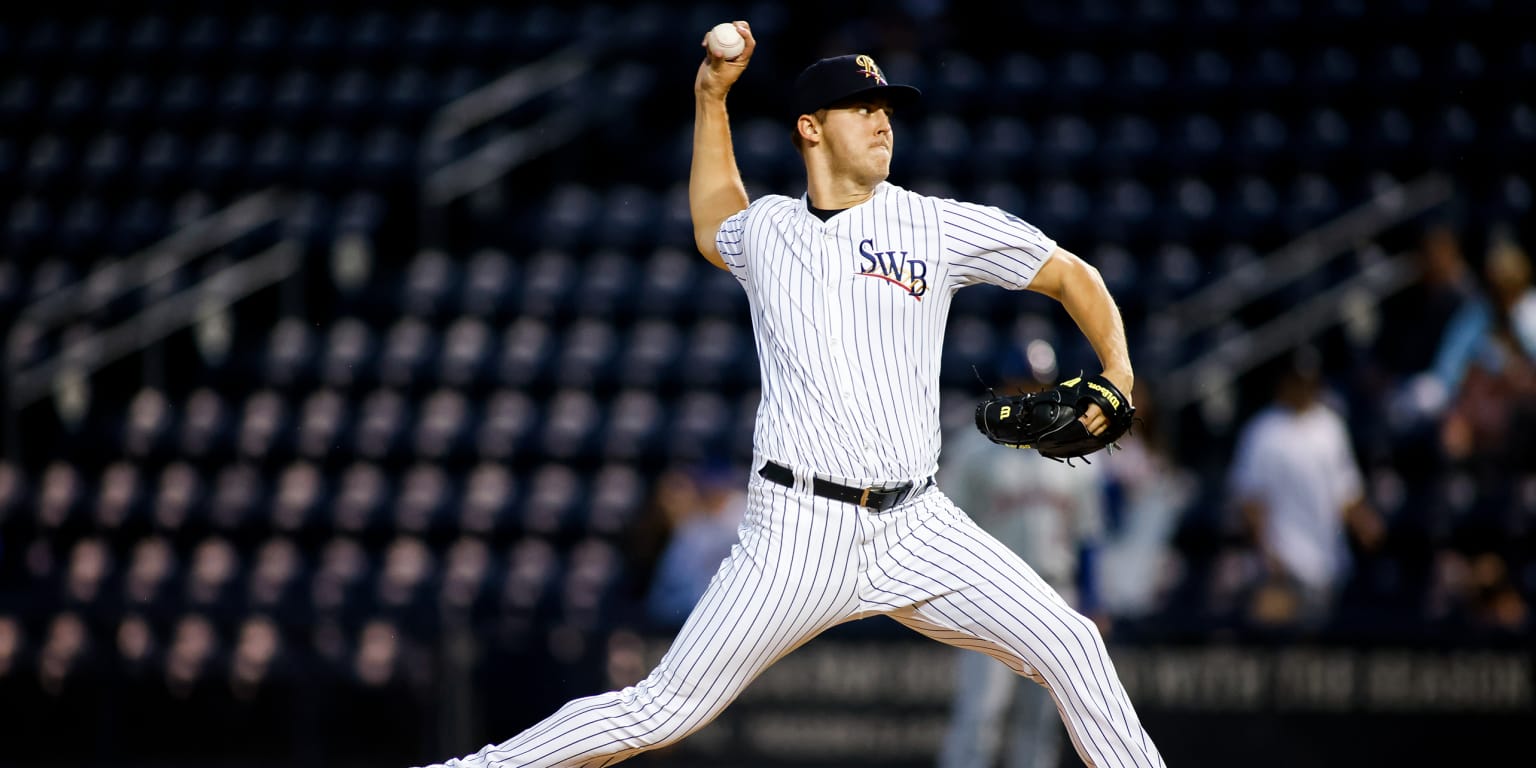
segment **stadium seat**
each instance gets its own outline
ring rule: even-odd
[[[223,535],[234,536],[244,535],[262,523],[267,511],[265,501],[269,494],[276,496],[273,504],[288,503],[281,498],[285,493],[296,499],[297,478],[289,480],[287,489],[276,483],[269,491],[267,480],[256,467],[248,463],[236,463],[223,466],[217,471],[207,509],[207,524],[216,532]]]
[[[236,615],[242,602],[240,577],[242,570],[239,552],[227,539],[215,536],[204,539],[196,545],[188,561],[186,591],[187,607],[222,621],[228,621]]]
[[[684,299],[694,295],[702,271],[701,262],[703,257],[687,253],[677,247],[663,246],[652,252],[640,280],[637,301],[639,311],[650,316],[682,314],[692,303]]]
[[[136,394],[130,404],[124,426],[122,447],[127,454],[137,457],[157,456],[169,447],[167,441],[171,428],[172,413],[169,402],[161,391],[152,387],[145,387]]]
[[[1234,70],[1231,60],[1221,51],[1206,48],[1194,51],[1183,60],[1180,74],[1177,81],[1181,87],[1199,93],[1208,93],[1227,88],[1231,85],[1234,78]]]
[[[1306,63],[1303,81],[1314,87],[1337,87],[1357,82],[1359,67],[1354,55],[1348,50],[1340,46],[1328,45],[1315,53]]]
[[[254,185],[266,185],[291,176],[300,163],[298,144],[291,133],[284,129],[271,129],[254,138],[247,170],[247,180]]]
[[[164,620],[175,607],[178,597],[174,592],[180,575],[177,553],[169,540],[160,535],[140,538],[134,545],[122,577],[122,593],[125,603],[131,610],[154,619]]]
[[[77,612],[67,611],[52,615],[37,654],[37,665],[39,680],[45,691],[57,692],[63,689],[69,680],[81,673],[81,668],[95,651],[91,644],[91,635],[88,625]]]
[[[155,531],[169,535],[179,534],[202,506],[204,486],[203,479],[192,465],[185,461],[174,461],[160,471],[151,514]]]
[[[97,529],[107,535],[127,537],[135,535],[147,528],[144,501],[144,482],[138,465],[126,460],[118,460],[110,463],[103,471],[96,487],[97,494],[92,515],[93,522]]]
[[[269,514],[270,526],[282,535],[299,536],[315,532],[328,525],[324,517],[328,510],[327,477],[317,463],[306,460],[298,460],[286,465],[278,476]]]
[[[495,346],[493,332],[485,322],[475,317],[465,316],[454,321],[444,334],[439,361],[435,368],[442,383],[459,388],[478,386],[490,381],[492,352]]]
[[[210,387],[198,387],[187,397],[180,423],[179,446],[181,452],[191,458],[218,458],[232,447],[232,415],[226,402]]]
[[[109,250],[120,253],[129,253],[141,249],[164,233],[167,225],[166,211],[160,201],[147,196],[137,196],[119,207],[112,228],[112,238],[108,246]]]
[[[392,389],[379,389],[369,393],[363,401],[355,432],[353,450],[359,455],[375,461],[391,460],[404,454],[406,447],[407,432],[411,417],[410,405],[405,397]]]
[[[683,459],[701,461],[725,454],[731,427],[735,421],[732,402],[714,391],[690,391],[681,396],[674,407],[668,432],[672,438],[670,449],[671,455]]]
[[[562,613],[565,621],[580,629],[595,629],[605,626],[605,619],[610,613],[610,603],[620,579],[622,561],[613,543],[597,538],[587,538],[573,546],[567,561],[562,598]]]
[[[30,484],[26,473],[12,461],[0,460],[0,526],[5,525],[23,510],[28,508],[31,495]]]
[[[238,438],[238,450],[245,457],[259,460],[287,448],[289,425],[288,404],[276,390],[264,389],[253,393],[244,403]]]
[[[953,169],[965,164],[974,141],[970,129],[964,121],[952,115],[940,113],[930,115],[918,129],[919,135],[913,147],[902,147],[913,155],[908,169],[911,173],[918,176],[943,176],[947,169]]]
[[[284,536],[274,536],[262,542],[252,558],[247,586],[247,593],[250,609],[260,614],[275,617],[289,625],[298,624],[302,619],[302,611],[307,598],[302,592],[308,574],[304,555],[292,539]]]
[[[393,526],[397,532],[424,535],[440,533],[451,524],[451,512],[457,510],[456,490],[450,476],[437,464],[422,461],[414,464],[405,473],[398,487],[392,514]]]
[[[304,122],[311,117],[319,104],[321,86],[315,74],[308,69],[291,69],[283,74],[276,82],[272,102],[272,107],[285,123],[291,125]]]
[[[494,569],[490,549],[482,539],[466,536],[455,540],[444,556],[439,602],[447,609],[473,615],[484,614],[489,607],[488,601],[491,596],[491,581],[494,576]]]
[[[427,396],[419,411],[412,447],[415,455],[437,461],[447,461],[463,458],[468,452],[473,416],[471,403],[458,390],[443,388],[434,391]]]
[[[210,134],[199,146],[193,166],[194,180],[205,189],[219,189],[241,172],[247,152],[242,140],[234,132],[222,131]]]
[[[332,14],[324,10],[318,10],[303,15],[296,23],[291,31],[289,48],[304,62],[319,63],[339,56],[344,47],[341,42],[341,25]],[[252,21],[274,31],[260,35],[265,38],[274,36],[277,20],[269,16],[264,19],[257,18]]]
[[[375,343],[373,331],[361,320],[351,317],[344,317],[332,323],[328,331],[325,345],[321,352],[321,376],[324,383],[329,386],[342,389],[348,389],[373,383],[377,379],[374,367]]]
[[[68,140],[59,135],[44,135],[31,144],[26,165],[26,179],[29,186],[34,189],[45,190],[52,188],[67,174],[71,173],[74,167],[73,148]]]
[[[616,369],[617,339],[613,326],[603,321],[591,318],[582,318],[567,329],[561,343],[555,374],[559,381],[569,386],[586,388],[601,382],[610,380]]]
[[[523,507],[523,527],[525,531],[542,536],[552,536],[575,528],[579,522],[576,517],[584,498],[583,490],[585,483],[575,470],[566,465],[550,463],[538,467],[527,481],[528,491]]]
[[[389,479],[378,465],[363,460],[352,464],[339,474],[339,480],[333,502],[332,523],[337,531],[349,536],[362,536],[372,538],[391,527],[384,507],[392,495]]]
[[[636,248],[654,245],[658,233],[656,223],[660,218],[661,206],[653,192],[646,187],[634,184],[615,184],[604,194],[601,209],[604,213],[599,217],[596,224],[599,235],[597,240],[600,245],[623,248]]]
[[[358,67],[351,67],[338,74],[332,82],[329,97],[330,117],[335,120],[346,121],[354,121],[360,118],[375,116],[377,112],[373,105],[378,101],[378,87],[373,77],[368,70]]]
[[[310,323],[298,317],[289,316],[281,319],[274,325],[268,339],[262,369],[263,377],[266,383],[282,389],[311,384],[314,379],[313,373],[316,342]]]
[[[236,71],[225,78],[218,88],[215,102],[222,118],[230,123],[255,118],[266,108],[269,95],[270,83],[258,73],[251,71]]]
[[[333,191],[348,184],[353,170],[356,151],[356,140],[350,132],[335,128],[326,128],[312,135],[304,151],[302,172],[301,176],[313,186]]]
[[[515,476],[501,462],[485,461],[475,466],[469,474],[459,504],[458,525],[461,532],[482,536],[490,536],[503,534],[510,530],[515,522],[517,498],[517,484]]]
[[[458,305],[467,313],[490,318],[503,312],[512,295],[512,287],[518,283],[518,268],[503,250],[487,248],[475,252],[468,264]]]
[[[402,119],[408,116],[418,114],[433,101],[432,89],[433,85],[427,72],[416,66],[403,66],[394,72],[384,86],[383,101],[395,118]]]
[[[83,77],[70,75],[64,78],[50,89],[48,115],[51,123],[61,128],[72,128],[79,124],[88,112],[91,105],[95,103],[99,98],[91,81]]]
[[[423,384],[430,372],[429,367],[437,356],[437,339],[433,328],[419,317],[406,316],[393,323],[385,336],[379,365],[381,382],[387,386],[404,389],[409,389]]]
[[[366,588],[372,584],[373,565],[364,547],[353,538],[341,536],[328,540],[321,550],[319,564],[311,581],[311,601],[317,621],[338,621],[346,625],[354,625],[372,610],[372,600]]]
[[[586,530],[590,533],[601,537],[616,538],[623,536],[648,502],[648,487],[635,468],[628,463],[610,463],[602,466],[593,479],[593,489],[589,502],[590,511],[586,523]]]
[[[665,407],[654,393],[646,389],[623,389],[611,399],[608,420],[603,429],[602,455],[607,458],[634,460],[656,455],[662,450],[667,436],[665,429],[667,417]]]
[[[77,522],[74,518],[78,515],[87,490],[79,472],[72,464],[60,460],[52,462],[44,469],[38,491],[36,515],[38,524],[46,530],[56,530]]]
[[[562,567],[558,551],[546,539],[530,536],[518,540],[510,549],[507,556],[507,563],[500,600],[502,610],[527,617],[539,616],[552,600],[555,588],[560,579]]]
[[[85,152],[82,165],[83,179],[90,185],[98,189],[119,181],[127,168],[128,152],[127,142],[121,134],[106,133],[98,136],[89,143]]]
[[[571,459],[594,455],[597,449],[595,443],[602,418],[602,406],[586,389],[562,388],[554,393],[547,401],[543,430],[538,447],[540,453],[556,459]]]
[[[975,130],[975,145],[968,149],[980,176],[1011,181],[1010,177],[1024,160],[1032,155],[1034,148],[1034,134],[1028,123],[1024,120],[1014,116],[1000,115],[986,118]]]
[[[402,173],[411,169],[414,163],[413,142],[397,130],[390,128],[379,128],[369,131],[363,138],[357,159],[359,164],[358,172],[361,179],[373,183],[385,183],[399,177]]]
[[[542,240],[557,248],[571,248],[590,244],[601,210],[602,200],[592,188],[578,184],[562,184],[550,192],[543,219]]]
[[[744,336],[741,327],[734,322],[718,318],[706,318],[694,324],[685,343],[682,364],[690,374],[689,378],[695,383],[702,386],[717,384],[739,385],[756,374],[756,364],[752,357],[751,341]],[[740,289],[732,286],[741,301]]]
[[[548,319],[567,308],[568,300],[576,285],[575,262],[568,253],[554,250],[543,250],[533,256],[524,272],[521,295],[515,301],[516,307],[528,317]],[[590,222],[580,225],[590,226]]]
[[[375,10],[365,12],[351,19],[349,24],[345,25],[345,36],[347,48],[355,54],[370,55],[384,54],[392,50],[400,41],[400,29],[395,19],[385,12]]]
[[[477,451],[485,459],[506,460],[520,455],[527,450],[539,418],[538,409],[530,397],[518,389],[503,389],[495,392],[489,398],[475,438]]]
[[[682,345],[681,335],[676,325],[668,320],[644,319],[635,324],[623,344],[623,352],[619,367],[619,377],[629,385],[641,387],[659,387],[679,377],[679,372],[676,367],[681,355]]]
[[[377,577],[377,594],[380,607],[405,619],[414,619],[419,623],[420,617],[410,615],[411,610],[425,608],[436,592],[436,564],[434,556],[422,539],[409,535],[402,535],[394,539],[385,550],[382,566]]]
[[[76,541],[70,550],[64,581],[63,606],[80,610],[89,610],[100,600],[104,599],[107,586],[113,575],[116,567],[107,544],[102,538],[93,536]]]
[[[613,318],[615,314],[628,311],[636,281],[634,265],[627,254],[617,249],[607,248],[590,255],[584,265],[583,297],[581,301],[581,310],[584,315],[606,318]],[[633,235],[619,239],[624,241],[633,240]],[[653,223],[653,219],[646,222],[647,227]]]

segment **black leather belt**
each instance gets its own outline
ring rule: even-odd
[[[818,496],[878,511],[885,511],[907,500],[933,483],[932,477],[919,483],[906,483],[895,487],[883,489],[863,488],[841,485],[813,477],[812,492]],[[758,473],[767,480],[791,488],[794,483],[793,470],[769,460]]]

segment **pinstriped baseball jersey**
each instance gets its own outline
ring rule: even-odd
[[[767,195],[724,222],[716,239],[720,255],[748,293],[761,369],[762,393],[753,445],[761,456],[854,486],[919,480],[935,473],[940,450],[939,383],[941,348],[952,297],[963,286],[986,282],[1012,289],[1025,289],[1057,245],[1038,229],[996,208],[922,195],[882,182],[870,200],[823,220],[808,210],[806,199]]]

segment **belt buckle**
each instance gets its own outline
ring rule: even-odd
[[[861,508],[866,507],[871,491],[871,487],[864,487],[861,497],[859,501],[859,505]]]

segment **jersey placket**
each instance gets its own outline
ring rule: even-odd
[[[868,466],[875,465],[876,457],[865,433],[855,428],[857,417],[861,410],[861,404],[855,399],[850,357],[845,350],[836,316],[842,309],[836,300],[849,276],[844,266],[839,242],[847,238],[840,238],[838,226],[829,221],[822,224],[820,269],[818,273],[822,283],[825,314],[829,321],[825,328],[828,347],[831,353],[832,367],[838,394],[848,416],[852,421],[849,425],[849,433],[858,440],[864,462]]]

